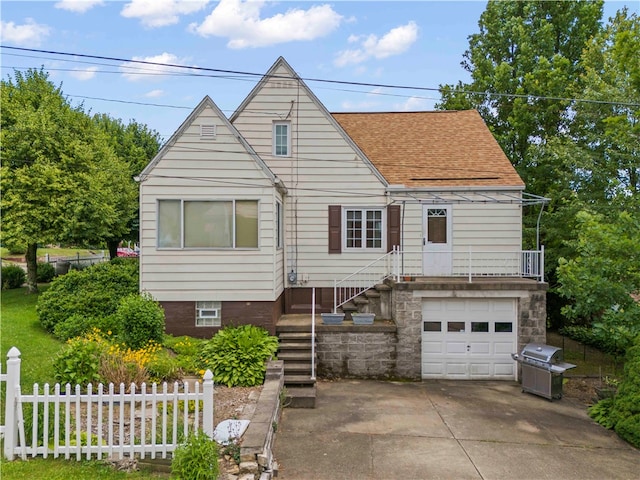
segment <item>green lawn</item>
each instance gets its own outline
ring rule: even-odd
[[[69,257],[76,256],[78,253],[82,257],[91,255],[93,253],[98,253],[102,252],[102,249],[97,249],[93,250],[77,248],[60,248],[54,247],[52,248],[38,248],[37,253],[37,257],[43,257],[48,253],[52,258],[57,257]],[[8,249],[4,247],[0,247],[0,255],[3,259],[8,257],[15,258],[24,258],[25,253],[9,253]]]
[[[21,385],[25,393],[31,393],[33,384],[54,383],[54,374],[51,360],[64,344],[45,331],[38,320],[35,310],[38,295],[27,295],[25,287],[20,289],[5,290],[1,291],[1,306],[0,327],[2,335],[0,341],[0,359],[3,364],[3,372],[6,367],[6,355],[9,349],[14,346],[20,350],[22,362],[21,375]],[[47,285],[40,285],[40,291],[47,289]]]
[[[17,460],[12,462],[1,461],[0,466],[0,477],[4,480],[37,480],[41,479],[52,480],[132,480],[152,478],[166,478],[168,475],[157,474],[147,471],[143,471],[128,473],[117,471],[101,462],[97,461],[82,461],[58,459],[46,459],[39,458],[26,461]]]
[[[45,331],[39,323],[35,310],[38,295],[27,295],[25,288],[1,291],[0,342],[0,354],[4,372],[6,368],[6,354],[12,346],[17,347],[22,353],[21,383],[24,393],[32,393],[33,384],[54,383],[52,359],[64,344]],[[3,459],[0,463],[0,478],[10,480],[17,479],[78,480],[108,480],[127,479],[162,478],[161,474],[154,475],[149,472],[137,472],[129,474],[117,471],[97,461],[58,460],[37,458],[24,461],[7,462]],[[4,420],[4,407],[2,406],[0,421]],[[40,285],[41,292],[46,289],[47,285]]]

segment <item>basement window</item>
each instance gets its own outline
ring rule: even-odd
[[[221,327],[221,302],[217,301],[196,301],[196,327]]]

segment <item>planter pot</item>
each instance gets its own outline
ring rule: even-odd
[[[321,313],[322,323],[326,325],[339,325],[343,322],[345,314],[343,313]]]
[[[372,325],[376,314],[372,313],[354,313],[352,315],[351,314],[354,325]]]

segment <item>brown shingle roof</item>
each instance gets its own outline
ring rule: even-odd
[[[408,187],[451,187],[455,186],[520,187],[525,185],[476,110],[461,111],[409,112],[385,113],[337,113],[331,114],[391,185],[402,184]]]

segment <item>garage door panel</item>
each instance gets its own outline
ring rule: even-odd
[[[428,342],[423,341],[423,353],[430,354],[443,354],[444,342],[442,341],[426,341]]]
[[[467,367],[467,363],[465,362],[453,363],[455,362],[447,362],[445,365],[445,372],[447,376],[452,377],[456,377],[465,378],[468,376]]]
[[[471,377],[491,377],[491,363],[470,363],[470,373]]]
[[[507,355],[510,357],[511,353],[514,353],[513,346],[513,341],[496,341],[493,343],[494,349],[494,353],[498,355]]]
[[[491,342],[487,341],[479,342],[475,342],[471,341],[469,344],[469,350],[468,350],[471,355],[483,354],[488,355],[492,354]]]
[[[470,299],[454,298],[427,300],[423,301],[422,370],[423,378],[440,378],[463,379],[482,378],[515,379],[515,364],[510,354],[516,351],[517,337],[517,304],[515,299],[506,299],[474,298]]]
[[[437,363],[423,362],[422,367],[423,377],[434,378],[441,378],[444,374],[444,363]]]
[[[513,378],[515,374],[515,368],[513,364],[497,363],[494,367],[494,372],[495,376],[500,376]]]
[[[445,341],[445,354],[464,354],[466,357],[467,349],[467,341]]]

